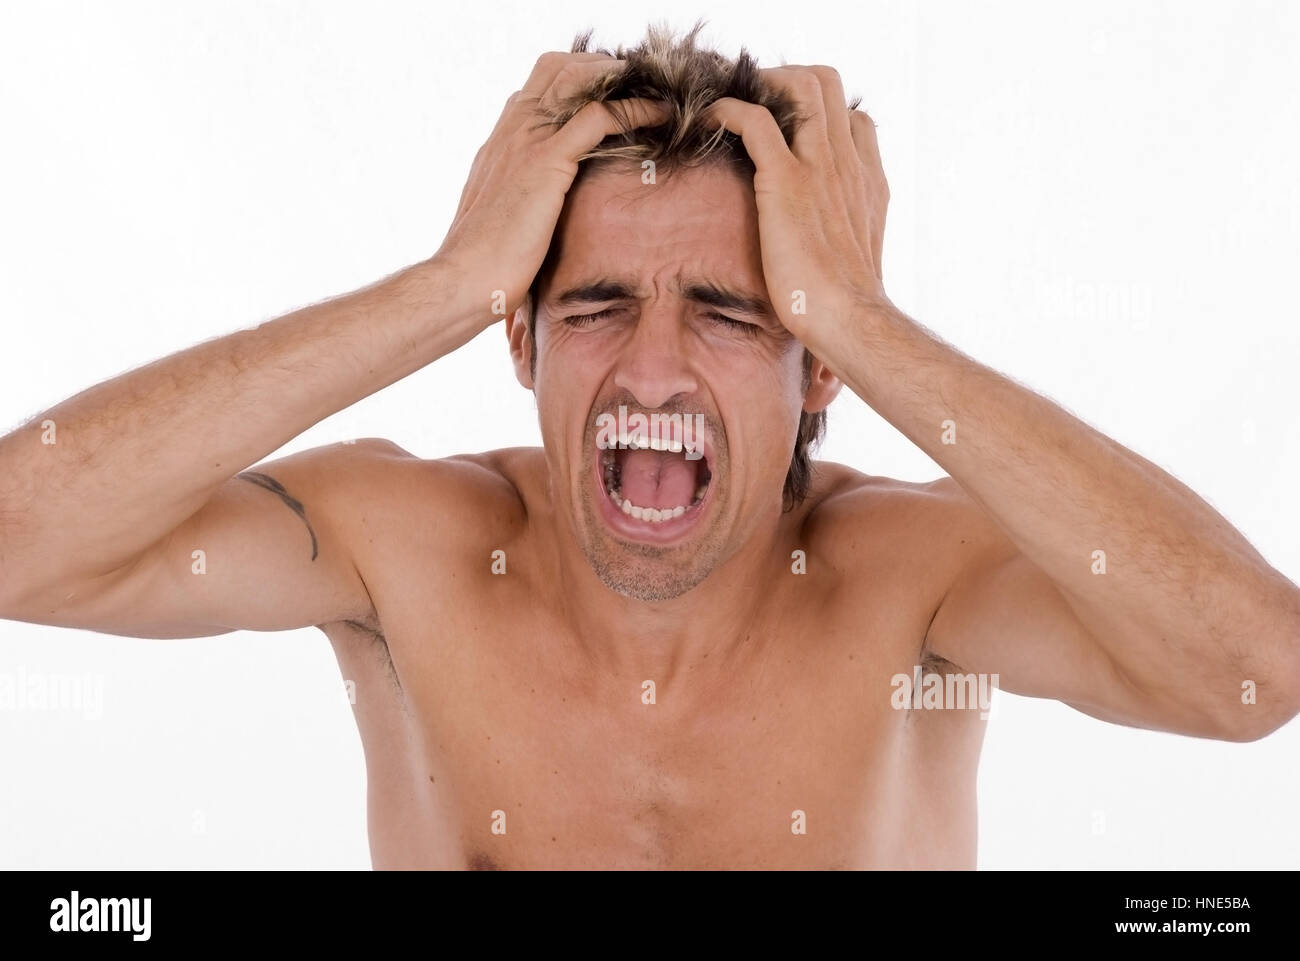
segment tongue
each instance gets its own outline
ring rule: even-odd
[[[636,506],[660,509],[688,506],[692,503],[697,485],[695,464],[687,462],[680,453],[645,450],[622,450],[620,486],[622,496]]]

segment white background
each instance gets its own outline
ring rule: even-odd
[[[1229,518],[1287,576],[1300,579],[1297,418],[1292,372],[1300,356],[1294,281],[1299,242],[1300,4],[1274,3],[763,3],[612,5],[528,1],[486,4],[166,3],[6,4],[0,18],[0,428],[5,430],[85,387],[165,354],[365,284],[432,253],[441,242],[473,155],[543,49],[563,49],[587,25],[603,45],[639,41],[649,16],[683,28],[704,14],[708,36],[733,55],[743,42],[764,63],[831,63],[875,119],[893,195],[884,260],[886,285],[895,303],[963,350],[1039,391],[1182,478]],[[0,711],[0,867],[368,867],[363,757],[329,644],[316,630],[149,642],[0,621],[0,671],[99,675],[104,683],[104,717],[90,721],[73,712]],[[1003,695],[986,742],[980,787],[980,867],[1300,867],[1299,721],[1259,743],[1232,744],[1120,729],[1054,704]],[[539,441],[532,398],[512,380],[499,326],[454,355],[306,432],[283,452],[355,436],[385,436],[426,457]],[[872,473],[926,481],[942,472],[847,391],[833,406],[824,456]]]

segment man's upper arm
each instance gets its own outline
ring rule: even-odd
[[[963,672],[998,675],[998,687],[1017,694],[1059,700],[1089,715],[1120,724],[1207,737],[1222,736],[1210,719],[1171,693],[1141,688],[1125,673],[1081,621],[1067,599],[1046,574],[1023,555],[985,512],[949,477],[928,486],[939,497],[940,524],[960,558],[953,579],[931,622],[925,644],[927,650],[959,666]]]
[[[25,600],[15,619],[138,637],[199,637],[242,629],[266,631],[286,630],[368,615],[372,609],[367,589],[355,564],[350,544],[360,515],[387,465],[410,456],[388,441],[366,440],[313,449],[253,467],[225,482],[201,509],[129,564],[90,582],[51,587]]]

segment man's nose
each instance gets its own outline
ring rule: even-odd
[[[673,396],[694,394],[698,386],[689,362],[686,333],[680,311],[668,305],[646,307],[638,319],[635,329],[623,346],[614,379],[616,385],[632,394],[640,405],[648,409],[663,407]]]

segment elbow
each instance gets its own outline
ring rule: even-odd
[[[1236,725],[1229,740],[1240,742],[1257,741],[1272,734],[1292,721],[1300,712],[1300,695],[1297,691],[1296,677],[1292,675],[1285,682],[1268,685],[1265,689],[1268,702],[1263,704],[1243,705],[1242,716]]]
[[[1237,659],[1238,666],[1233,672],[1237,699],[1220,718],[1223,731],[1220,739],[1237,742],[1257,741],[1281,729],[1300,713],[1300,619],[1296,619],[1278,640],[1264,651],[1249,658]]]
[[[1236,743],[1245,743],[1258,741],[1274,733],[1288,723],[1298,712],[1293,710],[1284,716],[1260,713],[1250,718],[1237,721],[1221,730],[1216,739]]]
[[[1243,712],[1243,717],[1223,726],[1215,739],[1237,743],[1246,743],[1260,740],[1276,732],[1293,718],[1298,711],[1292,710],[1282,715],[1275,712]]]

